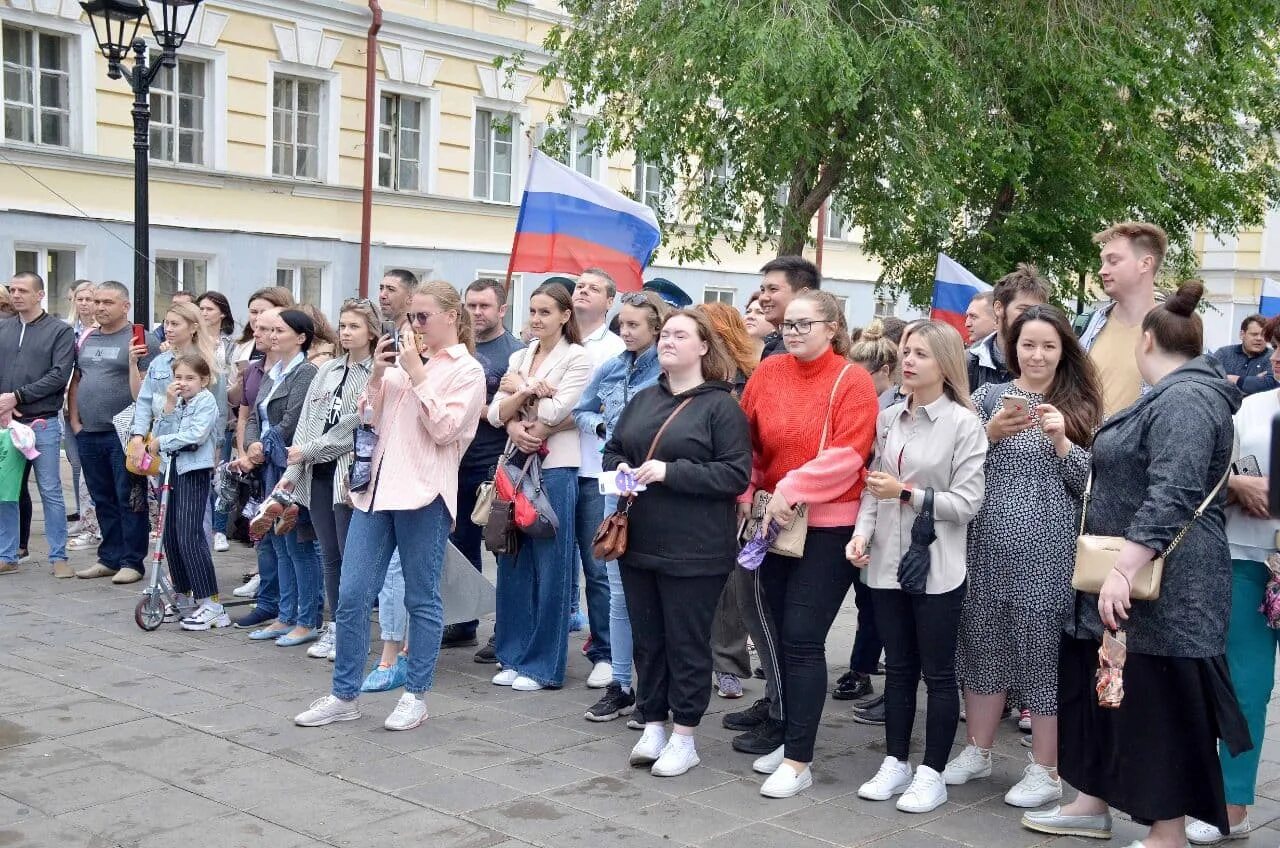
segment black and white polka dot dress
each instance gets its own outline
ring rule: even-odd
[[[1058,652],[1064,618],[1069,614],[1074,595],[1071,584],[1080,506],[1089,467],[1089,452],[1074,446],[1066,458],[1058,458],[1048,438],[1038,426],[990,445],[986,461],[986,493],[984,504],[970,526],[967,551],[968,587],[962,615],[958,653],[958,673],[962,686],[981,694],[1009,691],[1019,693],[1024,706],[1036,715],[1057,715]],[[990,420],[983,403],[989,391],[1026,397],[1033,412],[1045,398],[1008,384],[981,386],[972,396],[984,425]]]

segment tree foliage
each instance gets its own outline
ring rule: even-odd
[[[830,198],[862,234],[864,249],[884,265],[883,283],[927,300],[936,252],[944,250],[986,279],[995,279],[1019,261],[1034,261],[1072,296],[1077,278],[1097,261],[1089,236],[1110,221],[1134,217],[1162,224],[1184,256],[1194,228],[1228,231],[1256,223],[1280,194],[1275,133],[1280,104],[1280,71],[1274,38],[1280,0],[1038,0],[564,0],[570,23],[553,28],[543,44],[551,59],[541,72],[549,84],[563,79],[569,98],[561,125],[590,112],[589,137],[611,151],[632,150],[659,167],[670,192],[664,247],[677,261],[711,258],[718,238],[736,250],[764,244],[792,254],[806,242],[814,214]],[[719,162],[728,162],[727,174],[708,176]]]

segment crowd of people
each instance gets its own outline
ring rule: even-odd
[[[377,300],[344,301],[335,331],[322,314],[274,286],[252,294],[240,337],[232,307],[220,293],[176,297],[155,333],[128,324],[129,289],[116,282],[78,284],[67,321],[45,312],[41,278],[19,273],[6,291],[13,315],[0,326],[0,574],[16,571],[26,552],[26,474],[34,469],[54,577],[137,582],[144,574],[155,488],[131,471],[151,449],[174,466],[162,541],[180,601],[166,616],[193,631],[227,627],[334,663],[331,690],[295,718],[307,728],[360,718],[359,694],[404,688],[385,729],[404,732],[423,724],[439,651],[475,645],[496,686],[531,692],[565,685],[572,631],[586,630],[587,687],[602,690],[586,721],[628,720],[641,734],[628,760],[665,778],[698,766],[697,734],[713,694],[739,699],[758,655],[765,696],[723,719],[771,798],[789,798],[810,788],[825,699],[855,700],[854,720],[884,726],[886,756],[856,793],[919,814],[946,803],[948,787],[990,778],[997,727],[1011,712],[1028,734],[1028,765],[1004,801],[1026,810],[1023,826],[1046,834],[1110,837],[1112,807],[1150,827],[1146,848],[1211,843],[1248,832],[1280,624],[1280,556],[1267,506],[1270,422],[1280,408],[1280,323],[1253,315],[1242,324],[1240,345],[1205,354],[1196,280],[1163,297],[1155,286],[1168,241],[1158,226],[1126,222],[1096,235],[1106,306],[1073,320],[1052,303],[1052,288],[1032,265],[1019,265],[969,305],[963,335],[943,321],[882,319],[854,331],[810,261],[783,256],[764,265],[760,289],[741,313],[726,304],[691,305],[666,289],[621,293],[605,270],[543,284],[528,297],[525,342],[507,331],[507,289],[489,278],[458,288],[393,270],[381,281]],[[481,646],[478,621],[448,621],[439,590],[448,542],[481,570],[483,545],[497,557],[493,637]],[[222,602],[211,553],[225,550],[240,507],[228,491],[246,492],[258,573],[235,592],[256,600],[234,623]],[[826,641],[851,588],[859,622],[847,672],[829,689]],[[74,474],[74,509],[64,504],[59,461],[64,446]],[[920,682],[926,691],[923,751],[911,750]],[[95,564],[73,572],[67,549],[97,549]],[[375,602],[383,648],[366,670]],[[1064,781],[1079,793],[1063,805]]]

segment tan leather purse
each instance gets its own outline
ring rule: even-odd
[[[1094,594],[1098,594],[1110,573],[1114,570],[1120,551],[1126,540],[1122,537],[1090,535],[1083,533],[1091,494],[1093,476],[1091,470],[1083,499],[1080,532],[1077,540],[1075,566],[1071,586],[1078,591]],[[1195,523],[1216,497],[1230,474],[1230,468],[1196,510],[1192,518],[1182,528],[1163,552],[1141,568],[1131,580],[1130,599],[1154,601],[1159,598],[1165,558],[1175,550]]]

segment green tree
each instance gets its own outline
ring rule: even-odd
[[[1124,4],[1099,0],[867,0],[564,0],[571,23],[551,29],[543,45],[551,59],[541,72],[548,83],[561,78],[571,95],[561,120],[595,106],[589,137],[611,151],[632,150],[659,168],[666,187],[664,249],[677,261],[711,258],[718,238],[735,250],[767,244],[793,254],[805,244],[814,214],[831,198],[863,234],[864,248],[884,264],[883,283],[927,301],[936,253],[943,249],[988,280],[1030,260],[1059,281],[1064,299],[1074,295],[1077,278],[1097,261],[1090,235],[1110,221],[1136,217],[1165,225],[1185,265],[1190,232],[1199,226],[1223,232],[1256,223],[1280,194],[1275,133],[1280,104],[1280,70],[1274,38],[1280,0],[1146,0]]]

